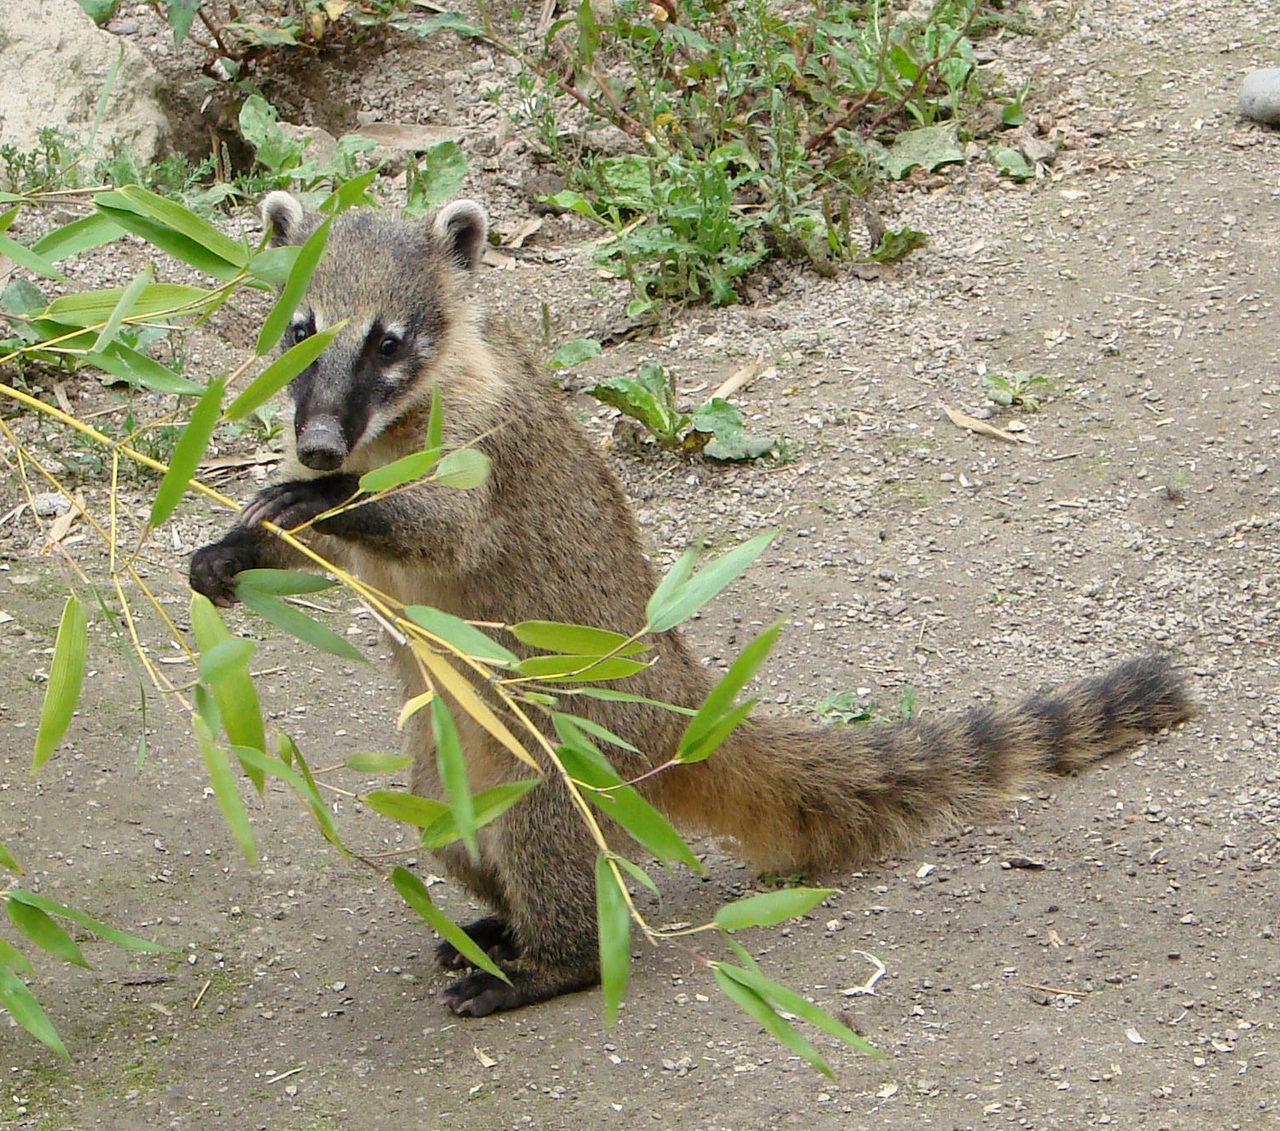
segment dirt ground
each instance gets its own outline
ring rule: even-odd
[[[479,1021],[455,1020],[441,1004],[428,933],[390,888],[332,853],[282,789],[251,811],[263,863],[251,872],[224,828],[185,720],[153,705],[140,769],[137,681],[97,631],[80,712],[61,751],[33,782],[28,763],[63,581],[23,522],[0,527],[0,758],[0,837],[28,868],[24,883],[175,947],[172,956],[138,956],[86,941],[93,973],[42,962],[32,983],[74,1058],[62,1066],[12,1026],[4,1035],[4,1126],[49,1129],[679,1128],[690,1131],[790,1128],[1274,1128],[1280,1125],[1280,355],[1275,328],[1280,285],[1280,134],[1239,120],[1235,92],[1249,68],[1277,65],[1280,11],[1252,0],[1081,0],[1056,37],[1001,40],[997,63],[1013,76],[1035,76],[1030,110],[1062,143],[1045,177],[1028,187],[999,182],[981,160],[885,198],[890,217],[929,231],[932,245],[876,280],[782,272],[739,307],[678,315],[664,337],[611,349],[577,378],[624,372],[648,356],[664,362],[690,394],[709,389],[760,351],[772,367],[738,397],[754,430],[786,438],[795,459],[731,467],[612,452],[655,555],[665,563],[703,531],[722,542],[781,527],[772,552],[691,627],[696,647],[714,663],[779,614],[788,624],[762,685],[766,711],[798,710],[830,691],[865,688],[889,710],[907,685],[924,713],[1015,695],[1152,647],[1172,649],[1193,675],[1200,717],[1081,778],[1032,791],[1006,813],[834,882],[843,890],[805,920],[746,940],[768,973],[839,1014],[887,1055],[877,1063],[816,1040],[837,1067],[835,1081],[818,1076],[737,1012],[679,952],[635,944],[638,957],[620,1022],[607,1031],[595,991]],[[462,129],[473,167],[468,186],[506,232],[526,218],[528,155],[474,85],[511,76],[466,44],[404,42],[338,81],[336,104]],[[305,653],[237,618],[263,644],[256,660],[264,706],[318,766],[396,744],[389,674]],[[542,253],[485,275],[496,305],[536,333],[544,302],[558,342],[620,317],[626,294],[594,271],[581,227],[553,219],[532,244]],[[1006,413],[1032,442],[1015,446],[955,428],[939,407],[979,408],[984,370],[1051,374],[1054,386],[1038,414]],[[708,843],[708,878],[667,874],[655,920],[694,920],[754,886],[754,876]],[[181,617],[186,557],[227,519],[195,503],[167,529],[152,578]],[[430,871],[406,836],[343,796],[336,807],[348,841]],[[385,652],[370,622],[339,598],[333,623],[376,657]],[[254,330],[252,309],[222,314],[223,349],[244,351]],[[842,996],[870,971],[866,951],[886,966],[872,996]],[[433,889],[456,918],[473,910],[456,887]],[[583,399],[584,423],[605,438],[608,415]],[[329,779],[354,793],[368,784],[344,773]],[[228,490],[245,497],[256,485],[248,473]],[[123,493],[143,508],[145,483]]]

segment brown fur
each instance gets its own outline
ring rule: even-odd
[[[467,279],[440,230],[365,214],[338,219],[307,299],[318,327],[347,316],[350,326],[318,363],[320,384],[347,380],[338,367],[357,354],[371,318],[404,321],[415,303],[431,335],[416,346],[417,388],[394,423],[369,444],[355,443],[339,471],[359,473],[423,447],[430,387],[440,390],[448,445],[476,444],[493,462],[485,486],[464,492],[423,484],[317,524],[316,548],[399,602],[431,605],[473,620],[507,623],[544,618],[629,632],[644,626],[646,602],[656,583],[623,492],[513,336],[477,317],[464,297]],[[861,865],[942,825],[991,814],[1037,774],[1074,772],[1149,733],[1187,718],[1191,709],[1179,675],[1164,657],[1147,657],[999,712],[981,708],[956,717],[898,725],[823,728],[764,717],[740,727],[707,762],[662,772],[642,786],[651,801],[684,829],[728,837],[759,868],[831,870]],[[477,972],[448,988],[445,999],[459,1013],[481,1014],[541,999],[597,981],[593,844],[558,776],[553,774],[482,834],[478,864],[457,847],[441,853],[448,870],[493,906],[497,917],[472,925],[476,936],[499,957],[514,987]],[[683,728],[683,718],[648,706],[582,699],[569,707],[633,742],[643,754],[609,753],[619,773],[631,779],[672,757]],[[192,585],[225,602],[233,599],[226,582],[247,565],[292,564],[278,541],[242,525],[192,560]],[[627,682],[628,691],[689,707],[701,702],[713,680],[673,630],[653,640],[656,663]],[[460,710],[455,710],[474,791],[529,772]],[[443,796],[426,712],[405,727],[415,793]],[[279,475],[298,497],[331,481],[293,458]],[[267,212],[282,240],[305,236],[298,213],[268,200]],[[395,664],[406,698],[425,690],[417,662],[402,648]],[[254,523],[282,508],[268,488],[246,512]],[[445,962],[458,966],[457,953],[444,948]]]

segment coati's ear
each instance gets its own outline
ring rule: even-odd
[[[286,191],[273,191],[264,198],[261,205],[262,216],[271,233],[270,245],[275,247],[303,243],[309,233],[304,210],[300,202]]]
[[[475,270],[481,260],[487,236],[488,227],[487,214],[477,202],[460,199],[440,210],[435,219],[433,227],[434,236],[442,245],[445,252],[458,266],[467,271]]]

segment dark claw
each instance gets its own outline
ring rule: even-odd
[[[221,541],[199,548],[192,559],[189,572],[189,582],[192,589],[210,599],[216,606],[229,607],[237,601],[234,586],[236,576],[242,571],[253,567],[258,559],[252,532],[241,527],[234,527]]]
[[[292,530],[313,520],[319,515],[340,505],[352,496],[358,488],[358,478],[352,475],[330,475],[311,480],[294,480],[269,487],[256,494],[240,515],[239,522],[245,526],[252,527],[262,522],[271,522],[286,530]]]
[[[497,1011],[514,1009],[533,1000],[515,985],[509,985],[487,972],[477,971],[450,984],[443,992],[442,997],[453,1013],[459,1016],[482,1017]]]
[[[507,924],[497,916],[486,916],[463,927],[469,937],[497,963],[511,962],[519,956],[519,950]],[[437,961],[443,969],[460,971],[471,968],[471,962],[451,944],[446,941],[437,945],[436,952]]]

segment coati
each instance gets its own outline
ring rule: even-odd
[[[286,334],[286,346],[346,318],[334,342],[290,386],[293,416],[279,482],[257,493],[222,540],[197,551],[190,566],[190,585],[222,606],[234,602],[234,577],[248,567],[305,565],[259,522],[294,528],[351,499],[362,473],[423,448],[433,388],[439,390],[447,446],[475,445],[492,461],[484,485],[466,492],[424,482],[316,522],[307,534],[318,551],[401,603],[427,604],[472,620],[503,623],[547,619],[630,632],[645,624],[645,604],[657,581],[618,483],[513,334],[485,318],[467,293],[486,240],[487,218],[479,204],[460,200],[423,222],[350,211],[334,219],[323,256]],[[899,848],[932,827],[987,815],[1036,774],[1069,774],[1192,712],[1184,681],[1166,657],[1148,655],[1000,711],[979,707],[957,717],[853,728],[822,728],[780,718],[753,718],[733,732],[710,760],[657,773],[640,788],[679,828],[730,838],[755,867],[782,871],[851,868]],[[598,982],[594,879],[595,848],[558,775],[551,774],[496,822],[481,830],[478,864],[458,847],[443,853],[445,867],[492,907],[494,914],[466,928],[499,962],[511,985],[478,970],[448,985],[443,997],[456,1014],[478,1016],[535,1002]],[[630,780],[672,756],[684,727],[682,717],[642,704],[584,699],[572,708],[631,742],[643,753],[610,752],[618,772]],[[627,691],[685,706],[698,706],[713,682],[675,630],[653,640],[654,664],[628,680]],[[473,791],[525,775],[526,769],[461,710],[455,711]],[[417,712],[405,727],[415,793],[442,797],[428,712]],[[262,208],[275,244],[300,243],[318,224],[289,194],[274,192]],[[402,647],[395,662],[406,698],[425,691],[418,665]],[[466,969],[459,953],[444,945],[440,957],[447,967]]]

